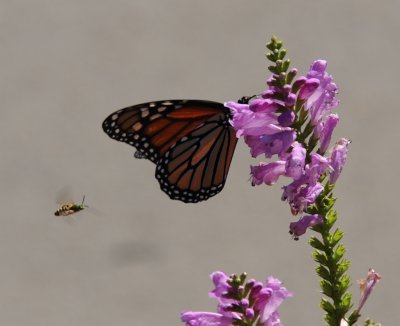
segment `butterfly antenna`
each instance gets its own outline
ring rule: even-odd
[[[259,95],[253,95],[251,96],[245,96],[239,99],[238,102],[238,103],[243,104],[247,104],[249,103],[251,99],[255,98]]]

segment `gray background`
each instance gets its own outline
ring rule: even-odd
[[[206,296],[212,286],[207,275],[216,269],[229,273],[247,271],[251,277],[263,280],[270,274],[280,278],[295,295],[281,307],[284,325],[322,325],[318,283],[306,236],[298,242],[293,242],[287,232],[291,218],[287,204],[280,201],[282,182],[274,187],[250,187],[249,164],[255,163],[242,141],[238,144],[225,190],[219,195],[201,204],[187,205],[171,200],[160,191],[151,162],[133,159],[133,147],[110,140],[100,129],[103,119],[118,108],[151,100],[177,98],[194,98],[226,101],[262,91],[267,75],[264,45],[273,33],[283,39],[293,63],[304,74],[314,59],[325,58],[340,89],[341,104],[338,110],[342,120],[334,138],[345,136],[353,140],[348,161],[335,192],[339,199],[336,205],[352,265],[350,271],[354,284],[372,266],[384,277],[364,309],[364,317],[370,316],[388,326],[397,324],[399,309],[398,195],[399,85],[399,27],[400,3],[396,1],[265,1],[123,0],[113,1],[77,0],[62,1],[38,0],[34,1],[2,0],[0,4],[0,97],[1,107],[0,130],[1,153],[0,290],[0,324],[10,326],[45,326],[178,325],[181,310],[215,310],[215,303]],[[69,186],[77,202],[84,193],[90,208],[67,220],[54,216],[57,195]],[[352,289],[356,302],[359,296],[356,283]]]

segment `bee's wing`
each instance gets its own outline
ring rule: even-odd
[[[62,205],[66,203],[73,203],[73,197],[72,193],[71,186],[68,185],[63,187],[57,192],[56,199],[56,203],[60,205]]]

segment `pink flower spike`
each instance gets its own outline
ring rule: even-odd
[[[369,297],[372,292],[372,291],[376,284],[380,281],[381,277],[379,274],[372,269],[369,269],[369,271],[366,279],[362,279],[357,282],[360,284],[361,296],[358,306],[356,310],[360,313],[360,311]]]
[[[304,234],[308,228],[319,224],[323,222],[323,218],[320,216],[316,214],[312,215],[308,215],[301,218],[296,222],[294,222],[290,223],[290,229],[289,233],[293,236],[294,240],[298,240],[300,236]]]

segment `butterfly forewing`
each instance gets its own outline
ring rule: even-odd
[[[208,119],[221,112],[221,107],[225,109],[222,104],[216,102],[195,100],[169,100],[167,101],[157,101],[140,104],[122,109],[110,115],[103,123],[103,130],[112,138],[119,141],[127,143],[134,147],[150,160],[155,163],[166,151],[180,139],[189,133]]]

